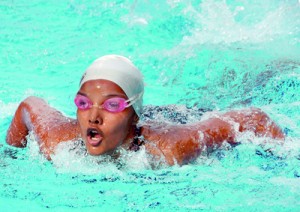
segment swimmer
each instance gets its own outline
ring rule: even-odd
[[[51,160],[51,155],[55,154],[55,148],[60,142],[83,140],[87,151],[91,155],[115,154],[117,147],[122,147],[129,151],[138,151],[143,145],[147,153],[152,155],[158,160],[163,160],[170,165],[177,164],[181,165],[191,162],[204,151],[212,150],[226,142],[233,145],[237,144],[237,135],[242,132],[250,131],[259,136],[281,140],[285,139],[281,129],[260,109],[252,108],[231,111],[216,115],[201,121],[189,124],[175,124],[157,123],[153,121],[143,123],[140,119],[142,112],[142,105],[144,89],[144,84],[142,74],[128,58],[116,55],[108,55],[99,58],[90,65],[82,76],[79,89],[74,99],[74,103],[77,107],[77,119],[66,117],[62,113],[51,107],[42,99],[31,96],[22,101],[16,111],[6,136],[6,142],[10,145],[18,147],[25,147],[27,143],[26,137],[31,130],[39,145],[41,151],[47,159]]]

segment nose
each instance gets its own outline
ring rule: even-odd
[[[89,118],[89,122],[90,124],[94,124],[99,125],[103,123],[103,120],[101,114],[101,110],[97,109],[99,108],[94,107],[93,109],[92,107]]]

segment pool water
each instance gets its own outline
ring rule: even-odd
[[[300,115],[300,2],[296,0],[267,0],[263,1],[213,0],[128,0],[96,1],[80,0],[58,1],[51,0],[9,1],[0,0],[0,109],[0,167],[0,211],[48,210],[57,211],[89,211],[100,210],[123,211],[195,211],[300,211]],[[73,98],[78,88],[80,78],[84,70],[95,58],[107,54],[119,54],[129,57],[143,73],[146,85],[144,103],[146,117],[173,123],[187,123],[201,120],[201,111],[221,111],[252,106],[262,108],[283,128],[288,137],[283,145],[270,144],[261,145],[262,139],[253,137],[249,132],[239,138],[242,144],[234,148],[225,145],[210,155],[203,155],[190,165],[166,167],[151,170],[153,165],[143,150],[123,156],[116,164],[108,158],[85,156],[81,150],[68,151],[69,144],[60,146],[52,162],[47,161],[39,154],[35,139],[30,139],[28,148],[20,149],[8,146],[5,142],[5,135],[18,104],[30,94],[41,97],[68,116],[75,117]],[[157,106],[163,109],[153,115],[148,112]],[[270,147],[274,150],[272,154],[263,151]]]

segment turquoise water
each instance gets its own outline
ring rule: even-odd
[[[47,210],[60,211],[89,211],[103,209],[121,211],[177,210],[182,211],[204,210],[219,211],[299,211],[300,187],[300,120],[299,116],[300,106],[300,3],[296,0],[235,1],[199,0],[181,1],[177,0],[93,1],[84,0],[62,1],[25,0],[13,1],[0,0],[0,123],[1,127],[0,138],[0,207],[1,211]],[[175,110],[187,116],[187,123],[201,119],[189,109],[225,110],[254,106],[262,108],[286,131],[287,137],[285,144],[281,146],[273,145],[274,155],[269,155],[262,150],[267,147],[259,145],[262,141],[246,133],[240,139],[242,144],[233,149],[225,147],[209,156],[202,156],[192,164],[179,167],[164,167],[151,171],[148,159],[142,150],[122,159],[124,164],[121,168],[104,157],[95,158],[78,156],[62,145],[52,163],[47,161],[38,153],[36,144],[33,139],[27,149],[16,149],[5,144],[5,134],[17,106],[21,100],[30,95],[40,96],[68,116],[76,117],[73,97],[77,90],[80,77],[87,66],[97,57],[110,53],[126,55],[142,70],[146,82],[145,105],[179,105]],[[159,114],[156,118],[163,120],[169,118]]]

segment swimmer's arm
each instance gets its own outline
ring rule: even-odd
[[[63,141],[71,140],[75,138],[79,135],[79,130],[78,125],[76,120],[66,117],[58,111],[51,107],[43,100],[39,98],[35,97],[28,97],[20,104],[17,110],[9,128],[7,132],[6,141],[9,145],[12,145],[18,147],[25,147],[27,144],[26,135],[27,137],[29,131],[33,131],[35,137],[39,144],[41,150],[48,159],[53,152],[54,147],[59,143]]]
[[[146,140],[150,140],[150,142],[145,145],[148,152],[158,158],[158,159],[163,158],[170,165],[176,164],[181,165],[185,164],[193,160],[199,156],[203,151],[208,151],[221,145],[225,141],[230,143],[234,143],[235,135],[232,126],[228,123],[218,118],[212,118],[193,124],[183,125],[155,126],[157,127],[147,126],[143,132]]]
[[[210,152],[224,143],[225,141],[231,144],[236,144],[236,132],[253,131],[258,136],[264,136],[276,139],[283,139],[284,135],[281,130],[265,113],[258,109],[252,108],[242,110],[232,111],[224,114],[217,117],[213,117],[191,125],[155,126],[144,126],[143,131],[145,139],[151,141],[145,146],[149,153],[158,158],[164,158],[169,165],[179,164],[180,165],[190,162],[197,157],[204,151]],[[236,124],[240,125],[236,130]]]

